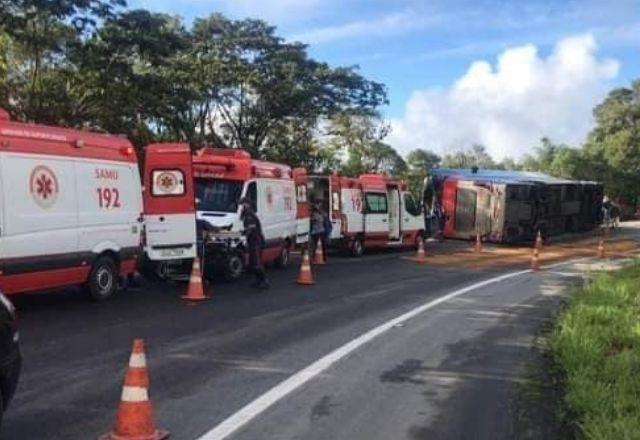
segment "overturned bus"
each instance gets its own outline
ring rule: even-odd
[[[565,180],[534,172],[489,170],[436,169],[431,172],[425,183],[423,200],[428,212],[441,212],[439,226],[444,237],[466,239],[473,239],[478,232],[487,241],[494,242],[513,243],[532,240],[539,230],[544,237],[566,233],[592,230],[599,225],[602,208],[603,189],[601,184],[594,182]]]

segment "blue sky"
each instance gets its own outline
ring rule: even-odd
[[[334,65],[359,65],[363,75],[388,85],[390,106],[382,110],[395,128],[389,140],[403,153],[414,147],[427,147],[441,152],[482,141],[497,156],[521,156],[541,135],[550,135],[564,142],[579,143],[590,127],[590,108],[581,110],[579,117],[559,111],[560,106],[571,114],[567,99],[580,106],[594,106],[612,86],[627,85],[633,78],[640,78],[640,0],[586,1],[424,0],[132,0],[129,5],[180,15],[188,22],[196,17],[219,11],[232,18],[255,17],[277,25],[281,36],[308,43],[311,55]],[[541,119],[550,112],[558,119],[557,127]],[[564,88],[556,86],[569,76],[579,78]],[[454,118],[464,118],[469,124],[460,130]],[[513,84],[520,77],[527,77],[526,84]],[[542,94],[551,104],[535,101]],[[464,107],[474,107],[484,111],[466,112]],[[511,87],[511,93],[501,93]]]

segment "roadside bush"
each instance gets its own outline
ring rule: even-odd
[[[566,412],[576,418],[569,421],[581,435],[588,439],[607,440],[640,439],[640,262],[636,261],[618,272],[598,275],[583,288],[575,292],[566,311],[560,316],[552,335],[552,348],[556,362],[562,368],[566,378],[564,402],[567,408]]]

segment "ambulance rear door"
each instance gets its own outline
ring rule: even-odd
[[[303,168],[297,168],[292,171],[296,192],[296,244],[303,244],[309,242],[310,216],[310,208],[308,198],[308,176],[306,170]]]
[[[341,239],[342,223],[347,220],[344,217],[343,206],[341,198],[341,192],[340,177],[337,175],[332,175],[329,179],[329,185],[330,201],[329,205],[330,209],[328,213],[332,224],[331,239]]]
[[[146,252],[149,259],[154,261],[193,258],[197,255],[196,236],[196,216],[191,152],[189,146],[185,144],[155,144],[147,146],[144,167],[144,200],[146,240]]]

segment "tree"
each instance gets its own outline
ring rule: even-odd
[[[424,181],[429,171],[439,166],[441,161],[440,156],[426,149],[415,149],[408,153],[406,160],[408,170],[404,173],[403,178],[407,181],[410,191],[418,200],[422,199],[422,193]]]
[[[473,167],[477,167],[483,169],[495,168],[496,164],[489,154],[487,153],[485,145],[475,144],[470,149],[464,150],[460,150],[452,154],[445,155],[442,161],[442,166],[446,168],[455,168],[470,169]]]
[[[376,171],[385,155],[390,153],[389,148],[381,142],[387,135],[389,131],[388,125],[384,124],[378,116],[373,116],[367,113],[340,112],[334,115],[329,121],[327,133],[329,137],[327,145],[347,157],[342,169],[343,173],[350,176],[357,176],[364,173]]]
[[[606,191],[611,196],[635,205],[640,198],[640,80],[635,80],[629,88],[621,88],[613,90],[602,103],[594,109],[595,127],[589,135],[584,148],[586,156],[593,165],[593,177],[604,182]]]
[[[127,135],[139,148],[153,141],[186,141],[195,148],[204,144],[220,147],[243,147],[259,158],[293,157],[296,163],[323,167],[335,160],[331,149],[320,148],[314,137],[320,123],[341,112],[375,114],[376,108],[387,101],[385,86],[360,76],[356,67],[333,67],[309,57],[306,45],[288,42],[276,34],[276,28],[260,20],[231,20],[219,14],[195,20],[191,29],[186,29],[180,18],[141,10],[115,11],[124,5],[124,0],[66,0],[45,2],[38,0],[0,0],[0,104],[20,119],[57,125],[83,127]]]
[[[309,57],[305,45],[298,43],[288,43],[276,35],[275,28],[259,20],[229,20],[218,13],[196,21],[191,32],[192,48],[183,56],[180,70],[190,72],[186,80],[192,84],[197,97],[192,103],[194,122],[200,133],[228,146],[245,148],[258,157],[266,157],[270,154],[265,149],[265,141],[270,137],[272,129],[281,130],[281,121],[297,119],[299,124],[316,124],[320,119],[329,118],[336,113],[356,109],[361,112],[373,113],[375,108],[386,101],[386,91],[383,85],[365,79],[351,67],[334,69]]]
[[[68,66],[66,55],[70,48],[80,43],[82,35],[102,20],[112,16],[114,8],[125,5],[124,0],[69,0],[51,1],[29,0],[0,0],[0,31],[11,39],[10,56],[14,65],[10,75],[5,76],[2,87],[3,93],[1,105],[10,109],[14,115],[22,119],[38,122],[55,123],[59,116],[60,100],[66,99],[66,90],[69,86],[65,80]]]
[[[434,168],[437,168],[442,160],[440,156],[428,150],[424,149],[415,149],[408,153],[406,160],[410,170],[416,172],[426,172]]]

